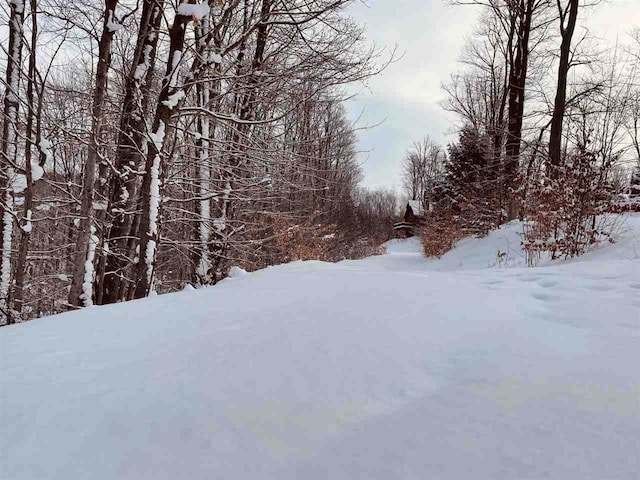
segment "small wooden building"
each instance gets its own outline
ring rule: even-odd
[[[396,223],[394,226],[394,231],[396,238],[408,238],[412,236],[416,233],[416,228],[418,228],[424,224],[424,211],[421,202],[417,200],[408,200],[402,222]]]

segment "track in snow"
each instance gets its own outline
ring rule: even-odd
[[[640,217],[631,217],[632,228],[623,241],[575,261],[535,268],[489,268],[497,250],[511,247],[512,266],[519,264],[515,225],[481,239],[465,241],[439,261],[424,260],[414,242],[392,242],[387,255],[333,265],[319,262],[298,262],[227,280],[215,288],[162,296],[121,305],[89,309],[0,329],[1,361],[0,478],[12,480],[55,479],[133,480],[196,479],[480,479],[637,480],[640,476],[640,263],[633,250],[640,246]]]

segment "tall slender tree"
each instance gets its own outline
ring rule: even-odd
[[[549,152],[550,162],[552,166],[557,167],[561,165],[562,161],[562,138],[564,121],[567,98],[567,83],[568,75],[571,65],[571,46],[577,20],[579,5],[579,0],[568,0],[564,3],[558,0],[557,4],[559,17],[559,25],[561,37],[560,55],[558,67],[556,95],[554,103],[549,140]]]
[[[0,168],[0,190],[2,197],[0,204],[0,212],[2,216],[2,227],[0,231],[0,244],[2,248],[0,275],[0,322],[7,323],[12,323],[11,306],[9,299],[11,275],[14,217],[14,177],[16,172],[18,143],[18,120],[20,88],[22,73],[23,29],[25,4],[23,0],[10,0],[9,39],[3,114],[2,153]]]
[[[109,253],[104,261],[104,265],[99,275],[100,281],[98,294],[100,303],[114,303],[125,298],[131,282],[127,279],[127,268],[132,265],[135,246],[135,226],[139,180],[138,171],[142,168],[144,161],[144,147],[146,140],[146,125],[145,118],[150,97],[161,23],[164,15],[164,0],[144,0],[132,65],[126,77],[119,132],[114,164],[115,173],[111,177],[109,211],[111,218],[111,226],[107,232],[105,241]]]
[[[34,93],[37,74],[37,54],[38,18],[36,0],[30,0],[31,34],[29,45],[29,54],[26,97],[26,103],[27,107],[25,158],[24,164],[25,180],[24,201],[19,240],[18,256],[15,271],[15,282],[13,292],[13,308],[18,315],[22,312],[24,295],[24,283],[27,267],[27,255],[29,250],[32,228],[32,220],[34,204],[34,181],[40,177],[43,171],[38,162],[32,162],[33,149],[39,142],[40,109],[36,105],[34,101]],[[38,117],[36,128],[34,132],[34,120]],[[34,143],[34,133],[36,141]]]
[[[155,113],[147,143],[147,152],[142,186],[141,219],[139,228],[140,236],[139,252],[140,258],[136,274],[135,299],[147,296],[151,288],[157,247],[159,240],[159,228],[161,201],[161,189],[163,162],[163,149],[166,141],[172,133],[172,117],[185,94],[180,76],[180,68],[183,63],[182,59],[187,25],[196,16],[200,18],[207,14],[189,7],[197,4],[194,0],[188,2],[180,3],[176,11],[172,26],[169,31],[169,45],[167,65],[162,87],[156,106]],[[204,4],[207,10],[208,5]]]
[[[109,77],[109,70],[111,63],[113,38],[120,25],[116,19],[117,0],[105,0],[104,4],[102,33],[98,43],[98,62],[95,77],[92,106],[92,121],[87,161],[84,166],[80,216],[80,229],[76,243],[76,254],[73,278],[69,294],[69,304],[76,306],[84,305],[89,306],[93,304],[94,261],[98,240],[95,231],[93,206],[97,166],[102,149],[100,144],[103,126],[103,112]]]

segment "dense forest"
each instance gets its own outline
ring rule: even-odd
[[[392,56],[367,44],[361,28],[344,13],[348,0],[281,1],[277,0],[183,1],[143,0],[139,2],[37,1],[11,0],[0,13],[0,22],[8,27],[1,60],[4,107],[2,119],[2,272],[0,288],[2,323],[10,323],[84,306],[111,303],[184,288],[185,284],[210,285],[225,277],[232,264],[251,270],[295,259],[317,258],[336,260],[371,254],[389,236],[396,207],[392,191],[362,189],[355,127],[344,112],[348,85],[376,74]]]

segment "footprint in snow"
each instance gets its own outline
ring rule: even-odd
[[[612,274],[608,275],[602,275],[604,276],[596,275],[598,276],[590,275],[585,275],[581,277],[585,280],[599,281],[604,280],[618,280],[623,277],[622,276],[618,274],[610,275]]]
[[[615,289],[616,288],[614,285],[606,284],[595,284],[585,287],[590,290],[597,291],[610,291]]]
[[[535,299],[546,302],[557,300],[559,297],[545,293],[532,293],[531,296]]]
[[[539,277],[535,276],[525,276],[527,277],[523,277],[519,278],[520,281],[527,282],[535,282],[539,280]]]
[[[640,330],[640,324],[627,322],[623,322],[619,324],[621,325],[620,326],[634,330]]]

